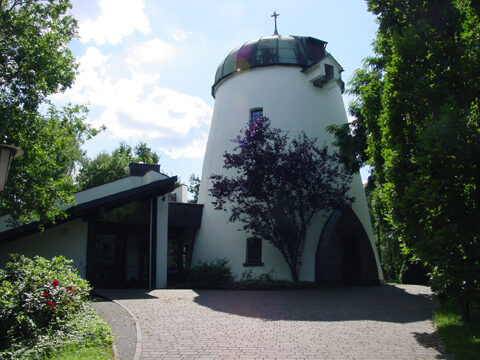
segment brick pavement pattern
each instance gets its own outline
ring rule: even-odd
[[[431,320],[432,308],[431,293],[429,287],[410,285],[381,285],[383,286],[272,291],[160,290],[147,291],[135,290],[105,290],[103,294],[114,299],[129,309],[138,319],[141,329],[141,359],[349,359],[431,359],[446,358],[442,351]]]

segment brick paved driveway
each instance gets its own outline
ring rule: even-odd
[[[102,292],[130,310],[137,317],[141,330],[141,359],[434,359],[443,358],[431,321],[432,304],[430,298],[430,291],[427,287],[410,285],[368,287],[274,291],[155,290],[148,292],[137,290],[106,290]]]

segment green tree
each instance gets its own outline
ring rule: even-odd
[[[122,141],[117,148],[110,154],[104,151],[100,153],[93,159],[84,158],[81,163],[81,167],[77,175],[76,180],[78,184],[79,190],[83,190],[119,179],[129,175],[129,163],[141,162],[148,164],[158,164],[159,160],[159,155],[152,151],[144,142],[139,142],[134,148]]]
[[[373,166],[372,178],[383,215],[399,238],[405,251],[421,260],[430,270],[434,289],[459,298],[461,302],[464,321],[469,319],[469,303],[480,297],[480,196],[478,162],[480,155],[480,90],[478,86],[480,79],[480,4],[467,0],[421,1],[406,1],[368,0],[369,10],[377,16],[379,24],[375,46],[376,56],[366,60],[365,67],[357,72],[353,81],[353,91],[357,98],[353,106],[359,123],[363,126],[365,141],[350,153],[356,159],[364,152],[368,163]],[[347,132],[345,138],[352,136]]]
[[[74,18],[67,13],[72,4],[66,0],[38,1],[30,0],[22,1],[0,0],[0,142],[18,146],[26,152],[23,157],[13,163],[5,191],[0,194],[0,213],[10,213],[14,219],[23,222],[52,220],[65,214],[55,205],[73,202],[72,193],[75,187],[72,177],[75,163],[82,158],[81,144],[94,135],[98,132],[85,123],[86,108],[81,106],[69,106],[58,109],[48,101],[47,96],[66,89],[74,82],[77,65],[67,45],[76,34],[77,24]]]
[[[401,245],[398,235],[390,223],[384,216],[386,212],[385,205],[382,199],[382,193],[380,188],[372,187],[373,183],[369,182],[365,190],[371,218],[378,254],[380,259],[385,280],[390,281],[399,281],[401,277],[401,271],[406,261],[406,257],[402,252]]]
[[[197,203],[198,202],[198,198],[200,185],[200,178],[194,174],[191,174],[189,181],[188,191],[192,194],[193,194],[193,198],[191,202],[193,203]]]

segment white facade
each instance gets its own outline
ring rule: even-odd
[[[80,276],[86,278],[87,237],[88,223],[80,219],[76,220],[57,226],[48,230],[23,237],[0,245],[0,266],[2,266],[8,261],[10,253],[19,253],[29,257],[40,256],[49,259],[55,256],[63,255],[65,258],[73,260],[73,266],[77,269]]]
[[[343,102],[340,75],[342,70],[334,58],[328,55],[318,63],[304,70],[299,66],[272,65],[239,71],[219,82],[214,89],[215,101],[213,117],[204,161],[198,202],[204,204],[201,228],[197,234],[193,256],[193,265],[219,258],[228,259],[236,276],[240,277],[245,270],[250,270],[257,274],[273,272],[273,276],[280,279],[290,279],[290,271],[279,251],[270,244],[263,241],[262,260],[265,266],[257,267],[245,267],[246,240],[249,235],[239,230],[240,224],[228,223],[228,213],[214,210],[208,191],[212,184],[209,176],[213,174],[228,174],[223,167],[223,155],[225,151],[231,152],[235,144],[230,140],[235,138],[248,123],[251,109],[263,108],[263,115],[269,118],[273,127],[280,128],[289,132],[292,137],[303,130],[308,136],[317,138],[319,146],[327,145],[332,147],[333,135],[326,132],[325,128],[331,124],[343,124],[348,122]],[[320,215],[313,221],[308,234],[304,250],[303,264],[300,270],[300,280],[315,281],[315,257],[318,241],[328,214]],[[353,181],[351,193],[356,199],[353,210],[366,230],[373,250],[380,280],[382,278],[378,257],[376,253],[366,200],[360,176],[356,175]],[[325,63],[334,67],[334,78],[324,82],[321,88],[314,86],[314,82],[325,75]]]

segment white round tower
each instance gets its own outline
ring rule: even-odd
[[[226,212],[214,210],[208,191],[212,185],[210,175],[228,173],[223,167],[223,153],[232,151],[234,145],[232,141],[248,123],[251,118],[262,115],[270,118],[272,126],[286,130],[293,136],[303,130],[311,137],[317,137],[319,146],[331,145],[335,138],[325,130],[328,125],[347,123],[347,118],[342,97],[344,84],[341,78],[342,67],[325,49],[327,43],[311,37],[274,35],[253,40],[234,50],[222,61],[218,68],[212,90],[215,101],[213,116],[204,161],[198,202],[204,204],[201,227],[197,234],[194,246],[192,265],[224,257],[228,259],[236,276],[240,277],[245,270],[258,275],[268,273],[279,279],[290,279],[289,268],[278,250],[265,241],[252,239],[249,234],[238,230],[241,225],[228,222],[228,216]],[[356,198],[352,210],[320,215],[312,221],[305,245],[299,279],[326,284],[373,284],[383,280],[374,242],[366,200],[360,176],[356,175],[352,184],[351,194]]]

